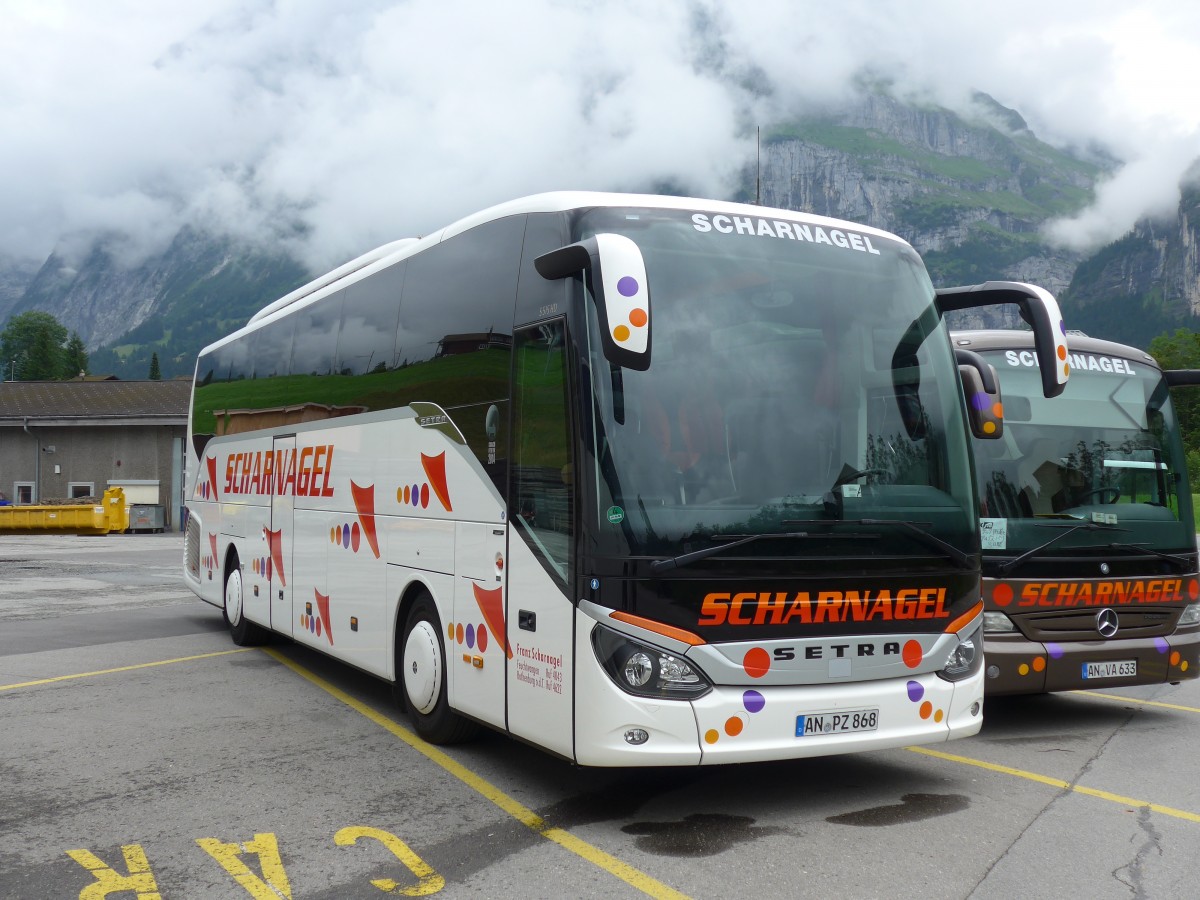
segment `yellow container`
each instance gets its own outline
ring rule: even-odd
[[[127,530],[129,523],[128,511],[122,487],[114,487],[106,490],[101,502],[95,505],[37,505],[0,507],[0,533],[19,534],[36,534],[54,532],[80,534],[96,534],[119,533]]]

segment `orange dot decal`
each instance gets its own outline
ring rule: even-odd
[[[1059,345],[1056,350],[1058,358],[1062,361],[1065,361],[1067,357],[1067,350],[1065,345]]]
[[[619,342],[624,342],[628,340],[631,333],[629,327],[623,324],[615,327],[612,332],[614,339]]]
[[[747,651],[743,661],[744,670],[751,678],[759,678],[765,675],[770,667],[770,657],[766,650],[758,646]]]
[[[456,626],[456,639],[457,643],[461,645],[464,641],[464,629],[461,623]]]
[[[932,715],[933,709],[932,703],[926,699],[921,705],[919,709],[919,714],[922,719],[927,719]]]
[[[992,409],[992,413],[996,418],[1001,419],[1003,418],[1003,407],[1002,403],[998,402],[993,405]]]
[[[1032,669],[1036,672],[1041,672],[1045,670],[1046,666],[1046,660],[1042,657],[1037,657],[1032,660]]]
[[[1173,651],[1170,657],[1170,661],[1171,665],[1179,665],[1181,654],[1177,651]]]
[[[719,739],[719,733],[714,729],[710,729],[705,732],[704,738],[706,743],[711,744],[715,744]]]
[[[910,640],[905,643],[902,652],[902,658],[904,663],[908,668],[913,669],[920,665],[923,659],[923,651],[919,642],[915,640]]]
[[[629,320],[632,325],[639,328],[644,327],[648,321],[648,316],[646,310],[639,308],[634,308],[629,315]]]
[[[743,731],[744,724],[740,718],[736,717],[730,717],[725,724],[725,730],[726,734],[732,737],[739,735]]]

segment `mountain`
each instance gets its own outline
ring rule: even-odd
[[[901,235],[921,253],[938,287],[1000,279],[1035,282],[1059,296],[1070,325],[1097,336],[1145,347],[1153,336],[1191,323],[1200,310],[1200,261],[1197,257],[1198,189],[1186,191],[1176,220],[1140,223],[1129,235],[1089,257],[1051,246],[1040,233],[1046,221],[1082,210],[1092,199],[1094,186],[1116,163],[1056,149],[1036,138],[1018,113],[979,93],[966,113],[905,102],[875,89],[847,106],[764,128],[759,165],[747,171],[735,198],[867,223]],[[157,353],[164,377],[190,374],[199,348],[242,324],[254,312],[312,277],[287,254],[246,248],[228,238],[189,228],[178,233],[168,250],[132,269],[120,267],[101,242],[74,268],[53,254],[36,273],[0,264],[0,320],[28,309],[46,309],[83,336],[92,354],[90,371],[145,378],[152,353]],[[1015,313],[954,314],[955,327],[995,326],[1015,322]]]

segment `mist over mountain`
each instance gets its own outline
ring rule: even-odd
[[[1059,296],[1069,325],[1097,336],[1145,347],[1156,334],[1191,324],[1200,307],[1200,255],[1197,250],[1200,187],[1185,188],[1176,216],[1140,221],[1132,232],[1088,256],[1047,238],[1047,224],[1066,221],[1091,205],[1115,162],[1092,154],[1059,150],[1037,139],[1020,114],[979,93],[964,111],[902,101],[884,91],[871,89],[839,107],[762,127],[759,156],[744,166],[740,187],[728,198],[827,215],[875,226],[901,235],[922,254],[938,287],[999,279],[1035,282]],[[196,225],[179,229],[165,249],[130,265],[115,244],[97,241],[83,252],[54,253],[38,268],[0,262],[0,319],[31,309],[46,310],[83,337],[92,354],[91,371],[145,378],[152,353],[157,353],[164,377],[191,374],[198,349],[243,324],[254,312],[317,274],[266,235],[256,244]],[[953,323],[971,326],[1004,324],[1005,319],[980,317]],[[653,191],[664,179],[622,187]]]

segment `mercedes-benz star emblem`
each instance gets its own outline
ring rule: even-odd
[[[1096,627],[1101,636],[1105,638],[1110,638],[1114,636],[1118,630],[1119,625],[1117,613],[1112,608],[1104,608],[1097,613],[1096,618]]]

